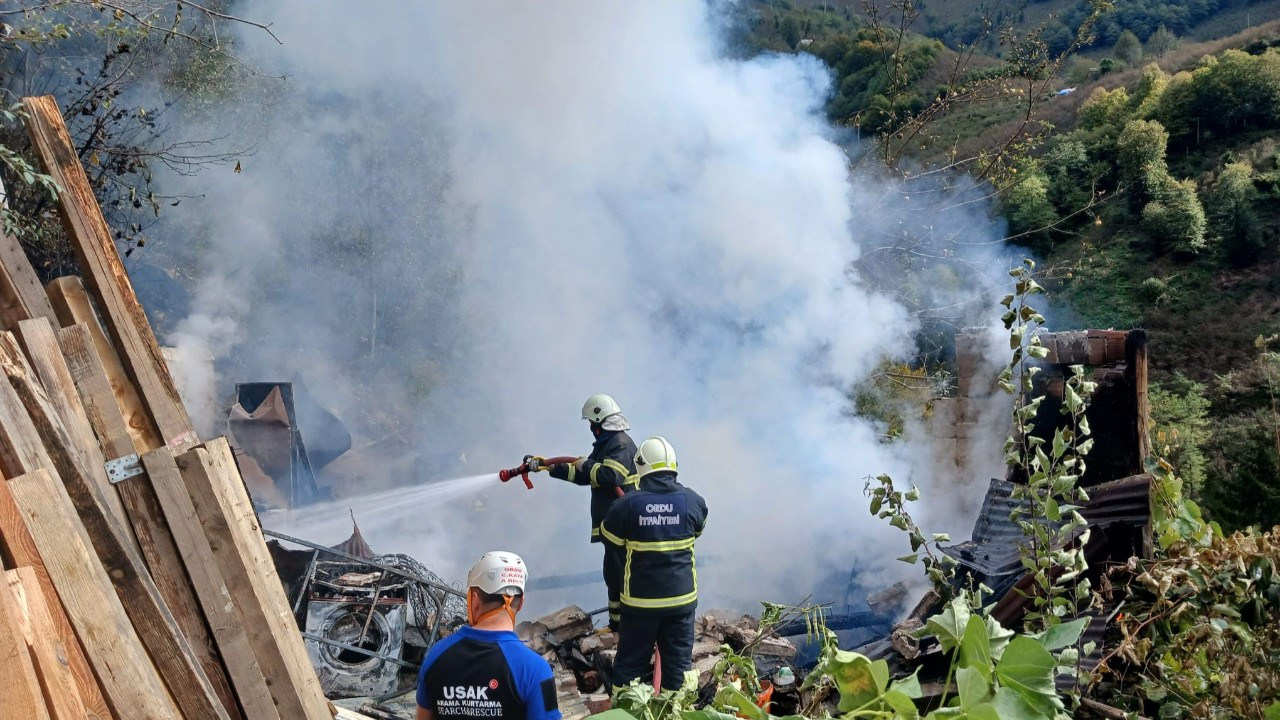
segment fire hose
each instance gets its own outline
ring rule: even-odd
[[[532,455],[526,455],[521,464],[509,469],[500,470],[498,474],[500,481],[505,483],[516,477],[520,477],[527,488],[532,490],[534,486],[528,475],[532,472],[536,473],[552,465],[575,463],[579,459],[575,456],[560,456],[548,458],[542,458]],[[660,692],[661,678],[660,664],[661,660],[656,644],[654,650],[654,661],[653,684],[655,692]],[[620,498],[625,494],[621,487],[614,486],[615,494]]]

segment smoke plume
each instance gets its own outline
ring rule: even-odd
[[[246,29],[237,51],[251,63],[286,80],[257,79],[209,106],[187,108],[189,127],[258,147],[239,172],[169,182],[206,198],[174,208],[166,222],[170,259],[195,276],[190,312],[165,338],[189,357],[213,356],[218,376],[179,366],[185,393],[205,392],[215,382],[222,398],[232,382],[299,378],[365,442],[387,440],[419,458],[390,482],[405,485],[508,468],[526,454],[586,454],[591,439],[577,409],[592,392],[611,392],[624,408],[636,440],[663,434],[678,451],[682,481],[705,496],[711,516],[698,548],[704,604],[752,609],[756,600],[799,601],[825,579],[858,570],[871,588],[914,573],[894,562],[904,538],[867,515],[863,478],[884,472],[925,489],[930,527],[966,535],[976,506],[987,477],[938,479],[912,443],[883,444],[873,424],[849,417],[848,389],[886,357],[909,356],[917,321],[901,301],[869,290],[854,268],[866,244],[896,232],[913,211],[883,187],[853,181],[849,158],[822,113],[831,78],[819,61],[805,54],[732,60],[722,51],[717,7],[697,0],[622,3],[393,2],[351,4],[282,0],[250,8],[284,43]],[[498,483],[471,498],[405,509],[390,518],[356,516],[377,551],[410,553],[456,578],[484,551],[501,547],[524,554],[534,576],[596,570],[601,550],[588,545],[587,490],[539,476],[535,491]],[[338,542],[350,526],[340,510],[326,523],[280,523],[322,542]],[[548,592],[538,607],[565,601],[603,605],[601,586]],[[992,235],[982,207],[950,213],[956,232]],[[370,478],[399,461],[388,452],[368,455]],[[220,416],[200,417],[205,432],[220,431]]]

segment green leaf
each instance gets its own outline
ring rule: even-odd
[[[990,693],[990,685],[988,680],[977,668],[967,667],[957,670],[956,677],[961,706],[966,711],[985,701]]]
[[[994,618],[988,616],[984,619],[987,627],[987,635],[989,639],[991,656],[997,662],[1001,659],[1004,651],[1015,634],[1013,631],[1005,628]]]
[[[1047,499],[1045,506],[1045,513],[1048,520],[1056,523],[1061,521],[1061,514],[1058,502],[1053,498],[1051,497]]]
[[[740,715],[748,720],[768,720],[769,716],[763,709],[756,705],[755,699],[748,696],[732,684],[724,684],[716,695],[715,703],[722,707],[732,707]]]
[[[985,619],[978,615],[971,615],[967,621],[960,646],[959,664],[961,668],[971,668],[981,673],[986,680],[990,682],[992,671],[992,663],[990,640]]]
[[[1061,623],[1048,628],[1040,639],[1041,643],[1047,651],[1054,651],[1074,645],[1078,640],[1089,622],[1090,617],[1082,617],[1065,623]]]
[[[918,554],[912,554],[906,555],[895,558],[899,561],[909,564],[916,564],[919,558]]]
[[[1001,720],[1046,720],[1053,717],[1053,713],[1041,713],[1028,703],[1017,693],[1006,687],[997,690],[991,705]]]
[[[839,706],[839,711],[848,712],[863,706],[881,696],[888,685],[889,672],[887,662],[883,660],[873,662],[861,654],[849,651],[836,650],[828,663],[829,672],[841,696]]]
[[[1264,720],[1280,720],[1280,702],[1272,702],[1264,711]]]
[[[922,695],[922,691],[918,677],[919,668],[910,675],[896,680],[888,687],[891,692],[897,692],[911,699],[919,699]]]
[[[890,690],[885,693],[883,698],[886,704],[897,713],[896,717],[902,720],[918,720],[919,714],[914,702],[912,698],[903,693],[896,690]]]
[[[996,667],[995,673],[1002,686],[1015,692],[1032,707],[1045,715],[1052,716],[1056,710],[1063,709],[1064,705],[1057,693],[1054,683],[1055,660],[1050,652],[1036,640],[1026,636],[1018,636],[1011,640]]]
[[[949,652],[959,644],[971,613],[969,606],[960,598],[955,598],[949,602],[943,612],[928,618],[924,627],[917,631],[917,637],[935,636],[939,641],[944,652]]]
[[[624,710],[615,708],[588,716],[594,720],[636,720],[636,716]],[[700,714],[708,711],[699,711],[681,714],[686,720],[720,720],[720,718],[733,718],[731,716],[711,710],[709,715],[704,717]],[[692,715],[698,715],[698,717],[689,717]]]

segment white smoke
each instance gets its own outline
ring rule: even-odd
[[[197,178],[206,200],[173,209],[167,227],[192,246],[175,252],[199,277],[191,314],[168,340],[217,356],[223,383],[301,377],[351,425],[411,413],[405,433],[422,449],[424,479],[494,471],[515,464],[525,454],[586,454],[591,439],[576,409],[593,392],[613,393],[633,424],[632,436],[665,435],[679,453],[682,481],[705,496],[711,513],[699,550],[704,604],[749,608],[757,600],[799,601],[823,579],[857,568],[886,584],[914,572],[891,559],[905,552],[902,535],[867,515],[863,478],[883,472],[935,491],[926,518],[963,537],[973,519],[954,512],[969,487],[932,487],[924,447],[879,443],[872,425],[847,418],[847,391],[883,358],[909,355],[915,322],[901,304],[867,289],[852,268],[867,237],[896,232],[877,211],[882,190],[858,186],[822,112],[830,76],[810,55],[727,59],[718,40],[716,8],[698,0],[625,3],[567,0],[551,3],[383,1],[352,10],[349,3],[279,0],[250,8],[285,44],[246,31],[238,48],[253,64],[289,76],[260,94],[226,98],[215,116],[191,115],[260,148],[241,173]],[[376,551],[410,553],[457,578],[481,552],[500,547],[524,554],[533,575],[596,570],[601,550],[587,545],[587,491],[539,475],[535,492],[499,484],[477,501],[423,507],[412,522],[357,517]],[[603,605],[603,589],[586,588],[534,601]],[[954,222],[988,234],[980,208]],[[346,514],[337,513],[332,531],[346,531]],[[187,386],[207,385],[209,378],[187,376]]]

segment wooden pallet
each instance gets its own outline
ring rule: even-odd
[[[322,693],[230,450],[224,440],[199,441],[126,273],[53,97],[25,98],[26,121],[37,156],[60,188],[58,208],[80,264],[80,276],[61,278],[43,287],[17,240],[0,234],[0,473],[0,659],[8,670],[0,676],[0,704],[6,716],[46,719],[330,720],[334,712]]]

